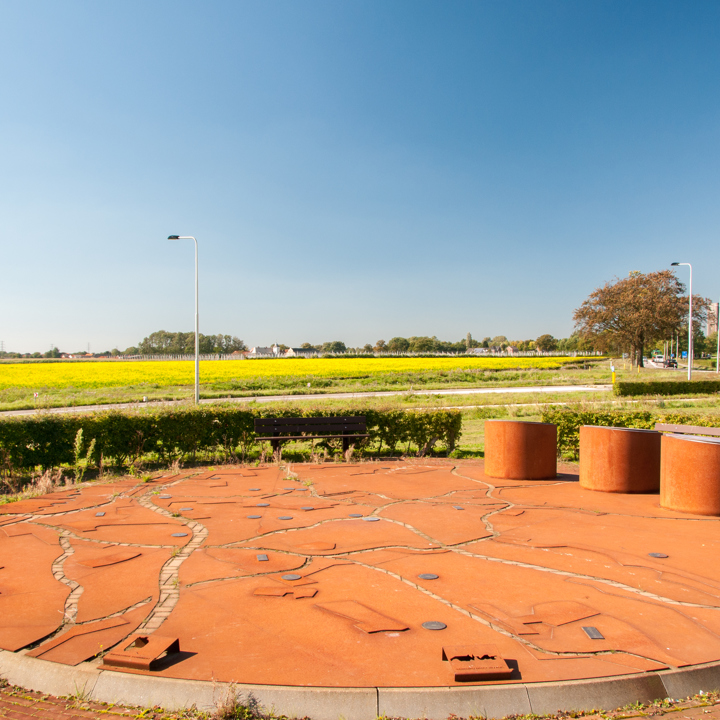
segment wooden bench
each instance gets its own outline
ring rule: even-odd
[[[720,436],[720,428],[697,426],[656,423],[655,430],[661,432],[670,432],[682,434],[692,434],[716,436]]]
[[[254,423],[255,432],[264,435],[255,438],[260,441],[270,441],[275,452],[282,442],[290,441],[324,439],[343,439],[343,453],[349,449],[350,440],[366,438],[370,436],[366,433],[366,419],[363,415],[352,417],[317,417],[295,418],[255,418]]]

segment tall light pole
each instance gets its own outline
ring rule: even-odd
[[[716,373],[720,373],[720,301],[717,306],[716,317],[716,328],[717,340],[716,363]]]
[[[199,404],[199,326],[198,303],[198,246],[196,238],[192,236],[186,236],[170,235],[167,240],[192,239],[195,244],[195,404]]]
[[[692,265],[689,263],[672,262],[670,266],[688,266],[690,269],[689,294],[689,311],[688,346],[688,380],[691,381],[692,371],[693,347],[693,334],[692,311]]]

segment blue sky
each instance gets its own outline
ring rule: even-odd
[[[561,338],[572,332],[572,312],[596,286],[632,270],[657,271],[675,260],[694,263],[694,291],[717,300],[720,214],[720,4],[712,2],[378,0],[223,2],[50,2],[0,1],[0,339],[10,351],[125,347],[157,329],[193,329],[193,243],[168,243],[169,233],[196,235],[200,245],[200,332],[236,334],[252,345],[341,339],[350,345],[412,335],[534,338],[547,331]]]

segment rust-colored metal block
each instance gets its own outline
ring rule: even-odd
[[[283,597],[293,592],[291,588],[277,587],[259,587],[254,590],[253,595],[257,596],[266,597]]]
[[[695,514],[720,516],[720,440],[707,437],[665,434],[662,438],[661,451],[661,468],[660,505],[665,508]]]
[[[180,652],[179,639],[153,635],[134,634],[120,648],[109,653],[103,658],[103,666],[134,669],[148,671],[153,670],[161,658],[168,654]]]
[[[510,678],[512,674],[512,669],[502,657],[497,647],[493,645],[482,645],[478,646],[466,645],[442,647],[442,659],[448,661],[454,673],[455,682],[467,682]]]
[[[582,426],[579,433],[580,443],[580,470],[579,477],[580,485],[590,490],[621,493],[651,493],[658,492],[660,487],[660,468],[661,434],[653,430],[590,426]]]
[[[400,632],[408,629],[407,624],[395,620],[363,604],[353,600],[337,601],[316,605],[316,607],[329,613],[348,619],[357,628],[368,634],[380,632],[388,632],[393,631]]]
[[[121,550],[120,552],[112,553],[108,553],[104,555],[97,555],[93,557],[78,561],[80,565],[95,569],[128,561],[141,556],[141,552],[133,550]]]
[[[294,599],[311,598],[315,597],[318,591],[316,588],[299,588],[293,591],[293,595]]]
[[[487,420],[485,424],[485,474],[491,477],[507,479],[522,479],[529,480],[553,478],[557,476],[557,428],[555,424],[499,420]]]
[[[287,595],[292,595],[295,599],[310,598],[314,598],[318,591],[317,588],[299,587],[295,589],[283,587],[259,587],[254,590],[253,595],[261,597],[283,597]]]
[[[75,627],[68,632],[60,635],[30,651],[29,656],[69,665],[76,665],[97,655],[102,651],[103,647],[111,646],[122,639],[133,627],[122,617],[103,620]]]

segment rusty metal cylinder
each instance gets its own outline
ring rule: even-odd
[[[582,487],[596,491],[619,493],[657,493],[660,487],[661,434],[653,430],[592,426],[581,426],[579,435],[580,461],[579,481]]]
[[[510,479],[525,479],[529,480],[553,478],[557,476],[557,428],[556,424],[502,420],[487,420],[485,424],[485,474],[491,477]]]
[[[660,505],[665,508],[695,514],[720,516],[720,439],[690,435],[664,434],[662,438],[661,461],[661,484]]]

